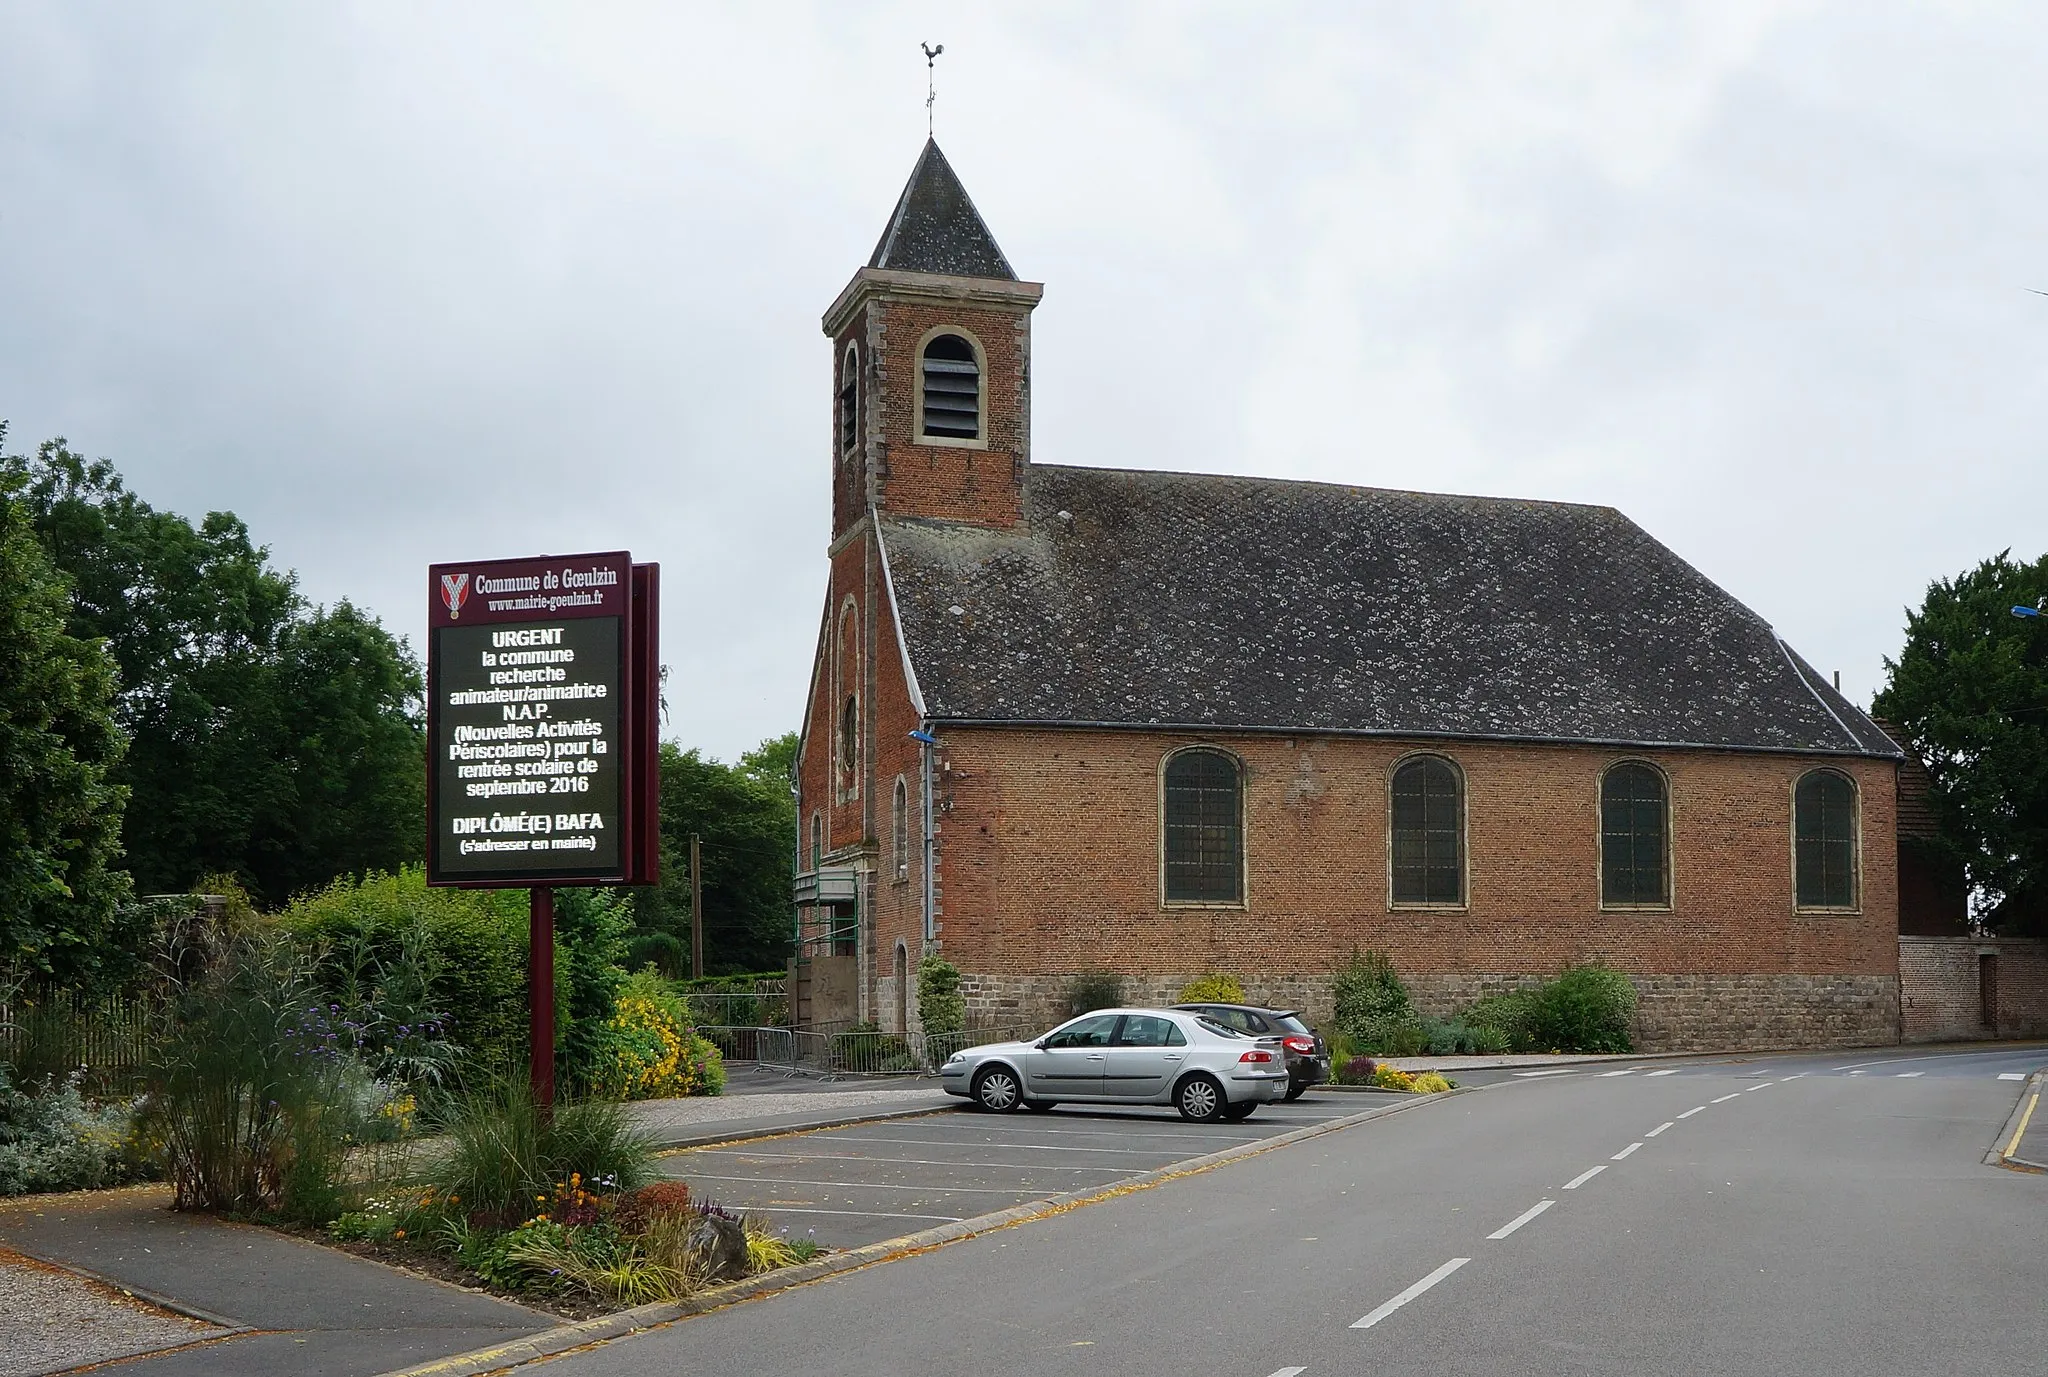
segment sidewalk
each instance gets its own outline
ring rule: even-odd
[[[101,1328],[133,1327],[124,1351],[153,1354],[121,1364],[121,1371],[155,1377],[259,1377],[286,1372],[324,1377],[361,1377],[553,1328],[556,1317],[265,1230],[170,1211],[168,1188],[144,1187],[116,1191],[18,1198],[0,1207],[0,1241],[23,1255],[85,1273],[202,1321],[189,1325],[135,1306],[132,1322],[111,1309],[92,1315]],[[10,1356],[41,1335],[40,1315],[13,1310],[0,1316],[0,1351]],[[83,1303],[75,1283],[50,1270],[17,1265],[5,1270],[6,1290],[17,1295],[39,1285],[66,1287]],[[20,1371],[50,1371],[114,1356],[81,1332],[79,1344],[61,1349],[62,1361]]]

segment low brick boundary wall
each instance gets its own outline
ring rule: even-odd
[[[1901,1039],[1906,1042],[2048,1036],[2048,944],[2030,939],[1957,937],[1900,937]],[[1985,959],[1991,964],[1990,989],[1985,989]],[[1991,1009],[1985,1009],[1985,994],[1990,994]]]

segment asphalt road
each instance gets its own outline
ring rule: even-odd
[[[546,1364],[549,1373],[1118,1374],[1320,1377],[1322,1373],[1485,1374],[2018,1374],[2048,1371],[2048,1307],[2041,1303],[2041,1242],[2048,1219],[2048,1177],[1982,1165],[2022,1086],[1998,1077],[2042,1064],[2048,1053],[2000,1051],[1748,1059],[1512,1080],[1120,1197],[678,1323]]]
[[[765,1213],[792,1235],[808,1234],[825,1247],[850,1248],[1094,1186],[1387,1103],[1391,1098],[1329,1092],[1293,1103],[1262,1106],[1251,1119],[1232,1124],[1185,1123],[1172,1109],[1104,1109],[1065,1105],[1047,1113],[989,1114],[960,1110],[671,1153],[660,1160],[662,1173],[688,1181],[694,1198]]]

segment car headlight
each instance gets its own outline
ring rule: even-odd
[[[967,1059],[965,1052],[956,1052],[948,1058],[946,1065],[950,1066],[957,1063],[964,1063]]]

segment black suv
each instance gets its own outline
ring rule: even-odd
[[[1282,1039],[1290,1082],[1284,1098],[1289,1101],[1297,1100],[1308,1087],[1331,1080],[1331,1060],[1327,1044],[1301,1018],[1298,1011],[1283,1011],[1243,1005],[1208,1003],[1184,1003],[1170,1006],[1177,1010],[1197,1013],[1229,1028],[1254,1036],[1276,1036]]]

